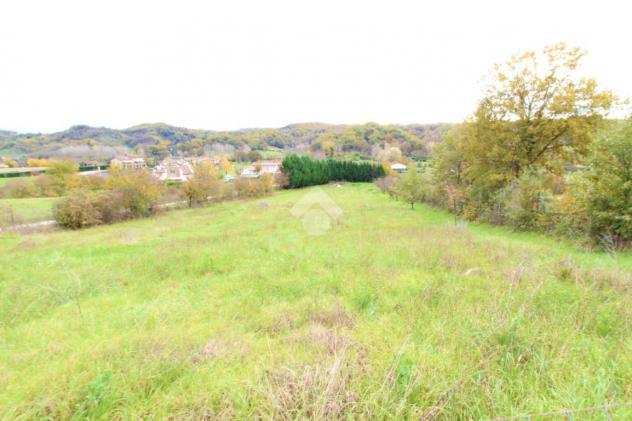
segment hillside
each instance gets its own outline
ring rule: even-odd
[[[80,125],[61,132],[46,134],[21,134],[0,130],[0,156],[5,155],[16,157],[63,157],[81,160],[108,159],[118,154],[131,153],[160,157],[169,154],[200,155],[211,153],[232,153],[236,151],[263,150],[274,148],[290,151],[305,151],[322,152],[332,141],[338,152],[372,156],[376,147],[397,146],[408,156],[425,157],[435,144],[440,142],[449,125],[441,124],[398,126],[393,125],[385,126],[372,123],[361,125],[333,125],[317,123],[294,124],[279,128],[246,129],[233,131],[213,131],[182,128],[159,123],[140,125],[121,130]]]
[[[608,415],[618,420],[632,417],[632,359],[629,346],[632,340],[631,255],[588,253],[545,236],[515,233],[483,225],[455,226],[451,216],[421,205],[414,210],[383,195],[371,184],[284,191],[262,200],[227,202],[200,209],[176,211],[153,218],[75,232],[0,236],[0,418],[135,418],[144,417],[167,418],[304,418],[491,418],[574,410],[577,418],[606,416],[602,406],[609,404]],[[330,222],[317,207],[308,209],[310,198],[343,211],[338,219]]]

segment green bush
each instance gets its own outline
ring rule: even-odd
[[[591,170],[589,174],[591,185],[589,190],[587,211],[590,219],[590,233],[593,238],[600,241],[605,241],[615,246],[620,247],[630,244],[632,240],[632,121],[629,121],[623,128],[595,143],[590,162]]]
[[[116,193],[123,207],[129,211],[133,217],[139,217],[148,216],[153,213],[155,204],[165,190],[165,186],[157,180],[146,170],[135,170],[111,169],[110,174],[105,185],[109,190]]]
[[[38,189],[33,183],[30,177],[21,177],[21,178],[14,180],[9,181],[2,189],[2,196],[9,198],[23,198],[36,197],[38,194]]]
[[[496,195],[494,203],[497,215],[507,224],[519,230],[534,230],[547,231],[552,228],[553,218],[552,211],[554,201],[552,191],[552,182],[550,174],[537,171],[528,171]],[[498,215],[501,211],[503,215]]]
[[[156,203],[163,190],[163,186],[158,182],[146,171],[137,171],[115,170],[108,179],[106,185],[110,190],[99,192],[89,191],[85,189],[74,189],[55,206],[54,213],[55,219],[60,226],[72,229],[79,229],[95,225],[112,223],[130,219],[148,216],[154,213]]]
[[[411,205],[411,209],[414,208],[414,204],[423,200],[423,184],[417,168],[411,167],[406,173],[400,176],[393,187],[394,195],[406,203]]]
[[[46,176],[50,178],[50,183],[55,194],[59,196],[64,195],[69,190],[78,186],[79,182],[79,177],[77,174],[79,167],[77,164],[72,161],[52,161],[46,172]]]
[[[579,171],[571,173],[567,176],[565,189],[562,193],[554,198],[553,211],[555,223],[555,231],[562,235],[572,238],[586,237],[589,232],[590,222],[590,218],[588,214],[588,198],[591,182],[586,171]]]
[[[259,197],[271,193],[274,189],[275,185],[273,176],[270,174],[265,174],[258,178],[251,178],[239,177],[234,182],[234,194],[238,197]]]
[[[83,190],[75,190],[69,195],[57,203],[54,208],[54,218],[59,225],[65,228],[74,229],[79,229],[101,224],[102,220],[101,210],[99,204],[103,203],[98,196]]]
[[[221,189],[221,183],[218,172],[212,164],[201,163],[196,165],[193,176],[182,185],[182,196],[187,200],[190,207],[207,201],[211,198],[216,198],[220,195]]]

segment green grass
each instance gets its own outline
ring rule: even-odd
[[[32,172],[33,171],[41,171],[47,169],[44,167],[16,167],[14,168],[0,168],[0,174],[15,173],[23,173],[27,174]]]
[[[551,238],[481,225],[454,226],[451,216],[420,205],[414,211],[378,192],[371,184],[322,188],[344,212],[325,235],[311,236],[290,211],[311,189],[281,192],[265,199],[219,204],[199,209],[176,211],[150,219],[74,232],[59,232],[26,236],[7,234],[0,236],[0,418],[135,418],[139,417],[294,418],[418,418],[435,414],[445,418],[488,418],[632,403],[632,301],[630,297],[631,254],[588,253]],[[615,406],[609,414],[620,419],[632,417],[632,406]],[[575,418],[607,418],[600,409],[576,413]]]
[[[0,177],[0,187],[2,187],[8,183],[12,181],[20,181],[33,182],[31,181],[35,178],[34,177],[28,176],[20,176],[18,177]]]
[[[0,199],[0,208],[5,210],[8,208],[12,209],[18,223],[38,221],[53,219],[52,210],[54,205],[60,198],[21,198],[19,199]]]

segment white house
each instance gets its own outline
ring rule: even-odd
[[[253,165],[246,167],[241,171],[240,175],[241,177],[250,178],[256,178],[260,175],[254,165]]]
[[[241,171],[240,176],[248,178],[256,178],[264,174],[270,174],[274,175],[278,174],[281,170],[281,161],[261,161],[246,167]]]
[[[193,168],[190,162],[181,158],[167,158],[153,169],[153,175],[161,181],[165,181],[186,182],[193,174]]]
[[[406,172],[407,168],[407,166],[401,163],[395,163],[390,166],[390,167],[392,170],[398,173],[402,173]]]

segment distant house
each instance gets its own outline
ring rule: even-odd
[[[0,158],[0,168],[9,168],[8,164],[7,166]]]
[[[126,169],[142,169],[147,167],[145,159],[141,157],[133,157],[126,156],[122,157],[113,158],[110,162],[110,167],[116,167]]]
[[[399,163],[395,163],[390,166],[390,167],[392,170],[398,173],[402,173],[406,172],[407,168],[407,166],[403,164]]]
[[[162,181],[166,181],[185,182],[190,179],[194,172],[192,164],[188,160],[181,158],[167,158],[154,168],[152,172],[155,177]]]
[[[261,161],[246,167],[241,171],[240,176],[248,178],[256,178],[264,174],[270,174],[274,175],[278,174],[281,170],[281,161]]]
[[[256,178],[260,176],[259,172],[254,165],[250,165],[250,166],[243,168],[240,174],[241,177],[250,178]]]
[[[279,161],[262,161],[254,165],[257,167],[258,166],[260,170],[259,169],[260,174],[276,174],[280,172],[281,168],[281,162]]]

